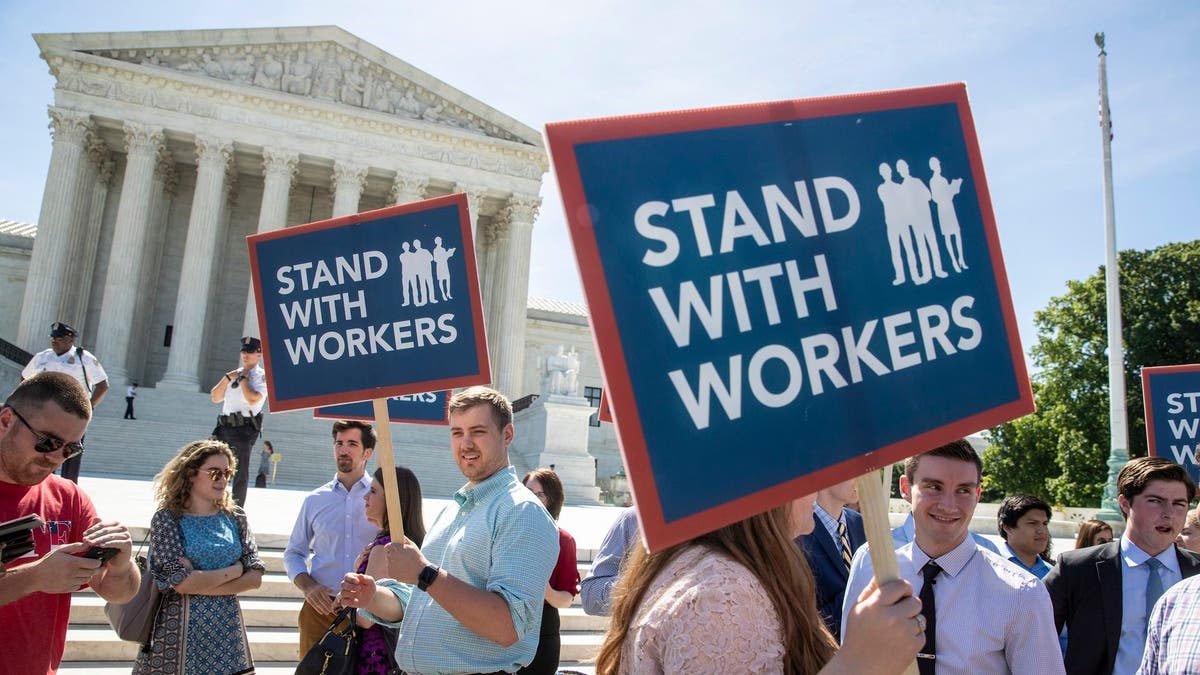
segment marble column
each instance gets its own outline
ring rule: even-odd
[[[504,209],[488,223],[480,226],[480,242],[484,252],[479,263],[481,281],[486,278],[487,284],[482,284],[483,308],[489,343],[489,355],[492,366],[493,383],[498,382],[498,352],[501,340],[499,329],[500,314],[503,306],[503,300],[496,292],[498,280],[505,272],[506,263],[498,255],[501,246],[507,246],[507,240],[509,235],[508,210]]]
[[[527,195],[514,195],[505,207],[505,219],[508,223],[508,236],[500,240],[497,255],[499,277],[496,288],[496,304],[500,307],[497,331],[499,346],[492,364],[499,372],[493,371],[493,378],[499,390],[512,398],[517,398],[531,392],[519,391],[523,379],[528,286],[533,222],[537,214],[541,199]]]
[[[258,233],[268,232],[284,227],[286,223],[291,186],[297,171],[299,157],[295,152],[264,147],[263,154],[264,185],[257,229]],[[242,335],[260,337],[256,302],[252,285],[248,290]]]
[[[335,161],[332,177],[332,186],[334,193],[334,201],[332,211],[333,218],[354,214],[358,212],[360,196],[365,186],[368,167],[344,161]]]
[[[74,296],[75,304],[73,314],[79,323],[77,327],[87,324],[89,307],[91,307],[91,293],[93,289],[102,290],[99,282],[95,282],[93,278],[95,271],[101,229],[116,166],[106,151],[103,158],[94,159],[97,163],[93,176],[94,182],[85,218],[79,256],[72,271],[71,284],[80,291]],[[89,338],[88,342],[95,342]]]
[[[200,386],[198,375],[199,363],[211,295],[212,274],[221,230],[222,213],[226,200],[226,171],[233,153],[232,141],[199,135],[195,139],[197,162],[196,184],[191,208],[173,324],[173,336],[166,372],[158,385],[162,387],[194,391]]]
[[[38,231],[30,260],[16,342],[24,349],[35,352],[42,350],[47,344],[50,324],[58,318],[64,279],[62,268],[68,256],[80,197],[78,185],[84,166],[87,138],[92,122],[87,114],[52,106],[49,111],[53,140],[52,151],[38,224]]]
[[[133,316],[139,297],[138,285],[152,203],[154,174],[158,151],[163,141],[163,129],[127,122],[124,124],[126,155],[126,165],[107,269],[96,343],[98,357],[104,364],[111,386],[118,389],[125,383]]]
[[[160,147],[156,162],[149,224],[141,268],[139,286],[139,301],[134,314],[130,353],[127,368],[127,373],[131,381],[145,382],[145,366],[150,350],[151,340],[162,340],[161,330],[154,330],[151,324],[158,297],[162,255],[172,202],[177,190],[179,180],[172,153],[165,147]]]
[[[389,197],[393,205],[405,204],[422,200],[428,185],[428,178],[419,175],[401,171],[397,171]]]
[[[94,203],[99,186],[98,176],[105,163],[109,162],[107,149],[93,129],[87,133],[87,161],[77,183],[78,198],[70,239],[69,250],[64,260],[63,273],[65,277],[59,304],[59,319],[73,325],[85,335],[84,343],[91,345],[93,336],[86,330],[84,309],[87,305],[89,292],[92,287],[90,258],[94,255],[99,223],[92,219]]]
[[[477,233],[478,218],[486,186],[477,186],[458,183],[454,186],[456,191],[465,193],[468,207],[472,238],[475,243],[475,248],[477,265],[481,259],[481,250],[479,244]]]

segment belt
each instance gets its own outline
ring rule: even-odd
[[[252,425],[256,429],[261,429],[262,423],[262,413],[252,416],[234,412],[236,413],[225,414],[219,415],[217,422],[219,426],[239,427],[245,425]]]

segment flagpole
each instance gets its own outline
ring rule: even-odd
[[[1110,422],[1110,453],[1107,461],[1108,476],[1098,517],[1110,523],[1116,531],[1123,530],[1124,522],[1117,500],[1117,477],[1121,468],[1129,461],[1125,378],[1118,262],[1116,240],[1111,147],[1112,135],[1107,86],[1105,41],[1105,33],[1097,33],[1094,39],[1098,49],[1100,124],[1103,152],[1106,259],[1105,273],[1106,283]]]

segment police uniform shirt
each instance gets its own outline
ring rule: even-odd
[[[91,393],[97,384],[108,379],[105,371],[95,356],[86,350],[82,351],[82,365],[74,347],[61,355],[56,354],[51,347],[36,354],[22,371],[22,378],[27,379],[39,373],[48,371],[65,373],[72,376]],[[86,383],[84,376],[84,368],[86,368]]]
[[[261,412],[266,400],[265,370],[258,365],[249,371],[243,373],[247,379],[239,382],[237,387],[233,387],[231,383],[227,386],[223,403],[222,414],[240,413],[249,416],[254,416]],[[245,386],[251,386],[256,391],[262,394],[263,398],[256,404],[250,405],[243,396]]]

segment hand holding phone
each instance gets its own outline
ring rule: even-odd
[[[90,558],[99,560],[102,564],[107,562],[117,554],[119,550],[115,548],[96,546],[92,546],[89,550],[82,554],[81,557]]]

